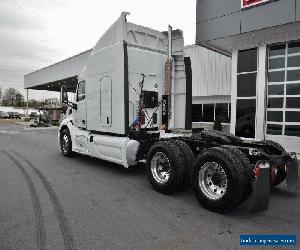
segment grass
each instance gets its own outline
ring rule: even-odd
[[[24,118],[20,118],[22,119],[0,119],[0,124],[11,124],[17,122],[24,122]]]

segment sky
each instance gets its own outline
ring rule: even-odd
[[[185,45],[195,44],[196,14],[196,0],[190,0],[186,1],[178,0],[153,0],[149,1],[145,0],[111,0],[107,1],[93,0],[0,0],[0,86],[4,89],[10,86],[16,88],[25,96],[24,83],[24,75],[77,54],[93,47],[101,36],[120,15],[123,10],[132,13],[128,18],[128,21],[153,28],[161,31],[166,30],[169,24],[175,29],[179,29],[183,30],[185,39]],[[30,90],[29,98],[41,99],[56,96],[53,92],[39,91],[34,91]]]

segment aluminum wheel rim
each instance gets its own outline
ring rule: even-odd
[[[202,191],[206,197],[212,200],[217,200],[223,197],[226,192],[227,188],[227,178],[226,174],[224,170],[220,165],[215,162],[206,162],[201,168],[199,172],[199,186]]]
[[[63,135],[62,140],[62,148],[65,153],[68,151],[69,145],[69,139],[67,135],[65,135],[67,134]]]
[[[161,152],[157,152],[153,157],[151,160],[151,169],[152,175],[157,182],[161,184],[163,184],[167,182],[169,180],[170,176],[171,167],[170,164],[168,157],[163,153]]]

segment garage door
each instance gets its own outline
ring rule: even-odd
[[[277,141],[285,146],[290,151],[294,151],[300,153],[300,42],[292,42],[294,43],[289,43],[271,46],[269,47],[268,66],[267,100],[266,129],[266,138]]]

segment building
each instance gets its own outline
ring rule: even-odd
[[[214,0],[197,0],[197,6],[196,43],[231,56],[232,60],[231,81],[231,120],[230,131],[241,137],[252,138],[260,140],[264,139],[277,141],[286,147],[288,151],[293,151],[300,153],[300,23],[300,0],[228,0],[224,1]]]
[[[231,58],[222,54],[200,46],[195,45],[185,46],[185,56],[190,57],[191,61],[193,79],[192,94],[193,99],[192,114],[193,127],[199,128],[212,129],[215,119],[219,118],[223,126],[223,130],[229,131],[230,123],[231,92]]]

